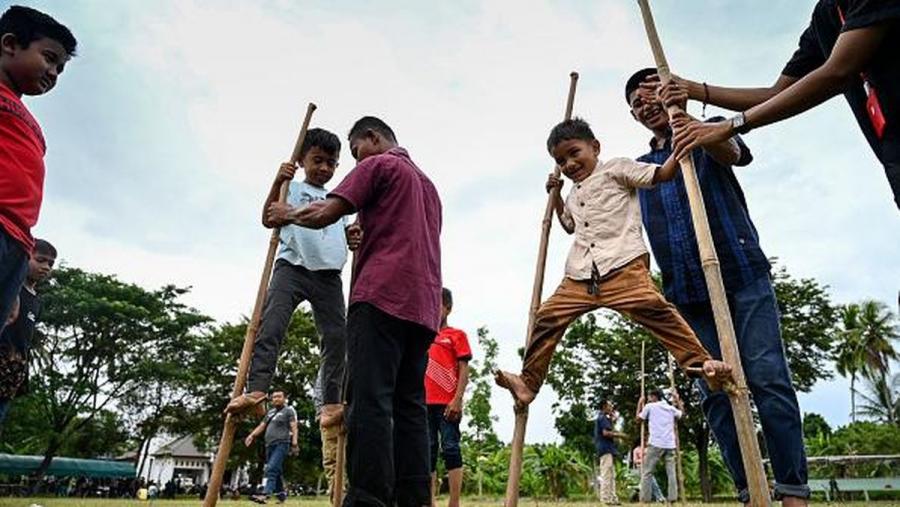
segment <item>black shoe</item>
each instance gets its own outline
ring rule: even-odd
[[[253,495],[248,498],[253,502],[259,504],[266,504],[267,502],[267,496],[263,495]]]

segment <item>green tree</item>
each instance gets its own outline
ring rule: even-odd
[[[849,377],[851,382],[851,419],[855,422],[857,413],[856,404],[856,380],[860,374],[873,377],[886,376],[890,361],[898,359],[898,354],[893,345],[900,335],[894,322],[894,317],[884,304],[873,300],[865,300],[860,303],[852,303],[842,307],[840,313],[841,328],[839,335],[840,339],[834,354],[837,372],[843,376]]]
[[[177,301],[187,290],[169,286],[151,291],[119,280],[114,277],[63,266],[56,270],[43,289],[43,308],[37,342],[33,351],[30,387],[42,402],[38,407],[50,430],[41,435],[43,460],[36,474],[37,478],[42,477],[52,460],[74,436],[95,422],[95,418],[111,409],[128,393],[143,387],[154,371],[157,349],[179,346],[177,342],[192,333],[206,318]]]
[[[470,365],[470,380],[469,384],[470,394],[464,405],[464,410],[467,417],[467,438],[475,447],[492,450],[500,446],[500,442],[493,428],[493,423],[497,421],[497,416],[492,413],[491,400],[491,395],[493,384],[493,371],[497,368],[496,361],[499,348],[495,339],[491,337],[486,327],[482,327],[477,330],[478,343],[483,353],[483,358],[474,358]]]
[[[865,375],[865,390],[859,394],[863,401],[857,409],[857,413],[861,416],[890,424],[900,424],[900,373],[891,376],[886,371],[872,375]]]
[[[803,415],[803,428],[805,438],[810,439],[821,435],[827,437],[831,435],[832,429],[824,418],[819,414],[810,412]]]
[[[310,312],[302,307],[294,313],[281,348],[277,370],[270,388],[283,390],[298,416],[300,454],[285,462],[285,480],[308,487],[314,487],[321,472],[321,443],[312,394],[319,364],[319,338]],[[197,446],[204,449],[215,449],[219,441],[223,423],[222,411],[230,395],[247,324],[246,320],[238,324],[224,324],[212,330],[206,337],[204,350],[196,356],[190,367],[197,375],[192,374],[193,403],[177,422],[173,429],[177,434],[194,434]],[[232,471],[245,464],[256,465],[251,467],[251,482],[259,483],[262,479],[264,448],[260,442],[250,448],[244,447],[243,440],[260,421],[255,419],[244,418],[239,423],[227,468]]]

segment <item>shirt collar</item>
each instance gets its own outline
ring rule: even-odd
[[[652,151],[665,150],[671,150],[671,136],[668,136],[665,140],[662,147],[658,147],[656,140],[656,136],[652,136],[649,141],[649,145]]]
[[[406,149],[402,147],[398,146],[392,148],[386,152],[386,153],[398,156],[401,156],[405,158],[410,159],[410,157]]]

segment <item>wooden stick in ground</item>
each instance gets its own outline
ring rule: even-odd
[[[646,454],[646,420],[641,419],[640,424],[640,453],[641,457],[640,470],[639,493],[639,501],[642,506],[644,503],[643,498],[640,492],[643,486],[643,478]],[[645,342],[642,337],[641,344],[641,371],[640,375],[641,389],[641,397],[645,405],[646,404],[645,367]]]
[[[676,471],[678,483],[678,497],[681,503],[685,503],[684,476],[679,432],[678,431],[678,423],[676,418],[674,432],[676,451]],[[674,370],[674,359],[672,355],[668,354],[667,360],[670,385],[673,396],[679,396],[675,383]]]
[[[527,331],[526,349],[532,340],[532,330],[536,314],[541,302],[549,235],[552,222],[554,200],[559,192],[558,188],[551,191],[544,211],[529,315]],[[522,467],[522,455],[528,415],[527,406],[521,407],[516,405],[514,434],[511,446],[511,454],[507,487],[506,492],[506,507],[516,507],[518,503],[519,491],[519,485]],[[564,115],[565,120],[571,119],[578,76],[578,72],[570,72],[570,83]],[[558,166],[554,168],[554,174],[559,176],[560,170]]]
[[[231,396],[233,398],[242,394],[250,364],[251,359],[265,301],[275,255],[279,240],[280,228],[273,228],[268,249],[260,281],[252,315],[248,325]],[[202,507],[214,507],[218,500],[223,476],[232,445],[237,422],[234,415],[228,414],[225,419],[224,427],[208,484],[207,492]],[[290,158],[290,162],[295,163],[299,161],[301,148],[313,113],[316,108],[315,104],[309,103],[300,131]],[[284,202],[290,182],[285,181],[280,188],[279,202]]]
[[[337,448],[337,452],[335,464],[335,470],[332,487],[332,507],[340,507],[343,502],[343,485],[345,462],[346,442],[344,425],[344,421],[342,420],[338,435],[336,444]],[[345,410],[344,416],[347,414]]]
[[[752,416],[748,390],[738,348],[717,256],[713,242],[703,199],[692,158],[689,154],[679,161],[687,192],[702,265],[709,294],[723,358],[732,368],[733,385],[728,392],[734,416],[752,507],[761,507],[770,505],[770,497]],[[654,23],[648,0],[638,0],[648,38],[655,60],[661,83],[668,83],[672,77]],[[680,112],[679,107],[673,106],[666,109],[670,117]]]

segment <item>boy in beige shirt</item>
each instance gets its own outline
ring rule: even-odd
[[[615,158],[603,163],[599,160],[600,144],[585,120],[576,118],[559,123],[550,133],[546,147],[565,176],[573,181],[574,186],[564,203],[558,193],[554,206],[563,230],[576,236],[566,263],[565,277],[553,295],[542,304],[536,315],[520,375],[498,370],[495,381],[502,387],[509,389],[518,404],[526,405],[532,401],[546,378],[553,353],[569,324],[582,315],[601,307],[610,308],[633,319],[653,334],[673,355],[681,368],[691,375],[703,374],[712,387],[730,378],[730,366],[720,361],[713,360],[673,305],[666,301],[651,279],[649,271],[649,255],[642,236],[641,214],[637,191],[674,177],[678,168],[678,153],[674,153],[662,166],[638,162],[625,158]],[[563,185],[561,180],[551,174],[547,184],[548,191]]]

